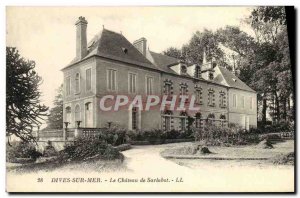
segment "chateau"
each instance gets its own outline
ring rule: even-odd
[[[64,121],[69,123],[68,128],[76,128],[79,120],[82,128],[101,128],[113,123],[130,130],[141,130],[158,129],[169,130],[173,129],[184,131],[188,124],[188,117],[193,117],[195,127],[200,128],[209,122],[223,126],[232,123],[248,129],[257,126],[257,93],[239,79],[230,71],[212,62],[206,62],[205,57],[202,63],[190,64],[178,59],[150,51],[145,38],[139,39],[131,43],[121,34],[104,29],[88,43],[86,31],[88,23],[84,17],[80,17],[76,23],[76,56],[69,65],[62,69],[64,77],[64,104],[63,117]],[[102,111],[99,107],[100,99],[106,95],[117,95],[119,94],[130,96],[139,95],[194,95],[196,99],[195,105],[200,107],[199,112],[183,111],[172,111],[166,108],[163,112],[159,108],[146,111],[142,111],[136,106],[116,111]]]

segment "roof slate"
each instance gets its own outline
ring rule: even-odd
[[[109,30],[103,29],[101,32],[94,36],[94,37],[87,45],[88,49],[88,53],[83,59],[79,60],[75,58],[72,60],[70,64],[66,66],[63,70],[69,67],[78,62],[86,59],[90,57],[95,55],[106,58],[140,66],[147,68],[181,76],[171,69],[170,70],[170,66],[178,64],[179,60],[176,58],[161,54],[150,51],[149,52],[153,60],[153,64],[129,42],[123,35]],[[248,86],[238,78],[225,68],[219,67],[222,76],[217,76],[213,81],[213,83],[220,84],[224,85],[223,78],[226,82],[227,86],[249,91],[256,92]],[[128,50],[125,54],[124,49]],[[236,78],[236,81],[232,80]],[[192,78],[194,77],[187,75]],[[203,79],[201,80],[208,81]]]
[[[226,68],[219,66],[217,67],[219,68],[222,75],[224,79],[230,88],[231,87],[236,88],[249,91],[254,92],[256,92],[252,89],[237,77],[228,70]]]
[[[120,61],[137,65],[153,69],[158,69],[137,50],[123,35],[118,33],[103,29],[100,33],[95,36],[88,44],[88,52],[86,56],[82,60],[83,60],[94,55],[97,55],[102,57]],[[79,60],[75,58],[68,66],[64,68],[64,69],[81,60]],[[124,52],[124,49],[127,49],[127,53]]]

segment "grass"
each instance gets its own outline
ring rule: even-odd
[[[168,158],[180,159],[184,158],[191,159],[195,159],[199,158],[204,159],[229,159],[233,160],[235,159],[239,160],[246,159],[259,159],[263,160],[267,159],[272,161],[276,158],[280,158],[280,156],[284,156],[294,151],[294,140],[287,140],[287,141],[274,144],[274,149],[264,149],[260,144],[256,145],[244,146],[234,146],[230,147],[216,146],[210,146],[208,147],[212,154],[206,155],[202,155],[198,153],[193,154],[193,149],[198,144],[196,143],[185,144],[184,146],[175,146],[167,149],[161,152],[161,156]]]

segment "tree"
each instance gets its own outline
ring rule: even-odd
[[[47,123],[47,127],[44,129],[62,129],[63,127],[63,85],[59,85],[61,86],[57,89],[57,94],[53,103],[54,103],[54,107],[50,109],[48,118]]]
[[[276,122],[287,118],[287,106],[289,103],[290,94],[293,97],[290,59],[286,23],[284,7],[258,7],[252,11],[249,22],[255,33],[258,46],[258,52],[255,59],[255,64],[256,68],[253,75],[252,84],[259,92],[260,96],[262,96],[263,104],[263,123],[265,120],[267,105],[273,113],[271,115]]]
[[[7,85],[6,90],[6,135],[9,139],[10,136],[14,135],[22,140],[26,142],[35,141],[33,134],[33,128],[41,124],[41,120],[43,120],[45,115],[47,116],[48,107],[40,104],[40,99],[41,93],[39,89],[39,85],[41,84],[42,80],[38,75],[34,69],[36,65],[34,61],[24,59],[20,55],[17,49],[12,47],[6,47],[6,70],[7,74],[6,81]]]
[[[174,47],[170,47],[168,48],[164,51],[163,52],[164,56],[165,55],[179,59],[180,59],[181,55],[181,50],[178,49]]]

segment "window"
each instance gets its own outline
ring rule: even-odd
[[[71,94],[71,79],[72,78],[68,77],[66,79],[66,94],[67,96]]]
[[[221,91],[220,94],[220,106],[221,108],[225,108],[226,106],[226,96],[225,92]]]
[[[201,71],[200,66],[196,66],[195,69],[195,78],[201,78]]]
[[[237,107],[237,95],[235,94],[233,94],[233,107]]]
[[[170,81],[166,80],[164,83],[164,94],[167,95],[172,95],[172,81]]]
[[[209,75],[209,80],[213,80],[214,76],[213,73],[210,72]]]
[[[111,91],[116,91],[117,87],[116,86],[116,80],[117,76],[116,75],[117,71],[112,69],[108,69],[107,72],[107,89]]]
[[[188,91],[187,88],[188,87],[186,83],[181,83],[180,86],[180,95],[187,95]]]
[[[86,91],[90,91],[91,89],[91,69],[89,68],[90,69],[86,69]]]
[[[78,93],[80,92],[80,74],[78,73],[76,73],[75,82],[75,92]]]
[[[215,115],[211,113],[212,114],[209,114],[207,118],[207,122],[209,125],[213,125],[214,124],[215,116]]]
[[[151,95],[153,92],[153,78],[151,77],[146,77],[146,94]]]
[[[184,131],[186,130],[186,125],[187,117],[187,113],[185,112],[181,112],[180,116],[182,117],[180,119],[181,123],[180,121],[181,130]]]
[[[183,65],[181,67],[181,74],[186,74],[187,70],[187,67]]]
[[[221,126],[224,127],[224,125],[226,122],[226,116],[223,114],[221,114],[220,117],[221,122]]]
[[[85,127],[91,127],[93,126],[93,122],[92,111],[93,113],[92,108],[92,104],[91,102],[87,102],[86,104],[85,102]]]
[[[215,105],[214,90],[210,89],[208,91],[208,105],[214,107],[212,106],[216,106]]]
[[[138,128],[137,125],[137,118],[138,112],[137,107],[133,107],[132,110],[132,129],[135,130]]]
[[[253,99],[254,98],[250,97],[250,109],[253,109]]]
[[[130,72],[128,77],[129,79],[129,85],[128,83],[129,87],[129,93],[135,93],[136,91],[136,74],[131,73]]]
[[[241,107],[244,108],[245,106],[245,97],[243,96],[241,96]]]
[[[71,107],[66,107],[65,111],[66,113],[65,121],[69,123],[71,123]]]
[[[196,113],[195,118],[195,127],[197,128],[201,128],[201,123],[202,125],[201,120],[201,113]]]
[[[195,91],[196,103],[201,104],[202,104],[202,89],[199,87],[197,87]]]
[[[171,119],[172,113],[170,110],[166,110],[164,113],[164,130],[166,131],[170,131],[171,129],[171,121],[172,117]]]
[[[77,104],[75,108],[75,122],[80,121],[81,121],[81,115],[80,110],[80,106]]]

